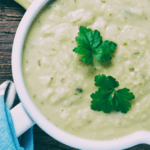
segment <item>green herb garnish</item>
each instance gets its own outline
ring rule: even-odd
[[[133,68],[128,69],[132,72],[134,72],[135,69]]]
[[[107,77],[103,74],[101,75],[99,75],[95,76],[95,86],[99,87],[97,92],[91,94],[92,101],[91,102],[91,109],[94,110],[98,111],[102,111],[106,113],[109,113],[114,110],[119,111],[120,111],[123,113],[127,113],[127,112],[131,106],[131,105],[130,101],[134,99],[135,97],[132,92],[128,92],[131,91],[127,88],[125,88],[117,90],[114,88],[117,88],[119,85],[118,81],[116,81],[116,79],[110,76],[107,76]]]
[[[41,66],[41,60],[38,60],[38,65]]]
[[[84,91],[80,88],[76,88],[76,92],[78,93],[82,93]]]
[[[94,56],[101,62],[107,61],[111,60],[111,55],[109,54],[113,53],[117,46],[117,44],[109,41],[107,40],[103,42],[102,41],[102,37],[100,36],[100,32],[97,30],[92,31],[91,29],[87,29],[86,27],[81,26],[79,29],[78,35],[80,36],[76,37],[77,44],[78,46],[73,49],[74,52],[80,55],[82,55],[81,61],[88,64],[92,64],[93,60],[93,56]]]

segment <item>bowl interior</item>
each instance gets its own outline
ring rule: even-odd
[[[136,132],[136,133],[117,139],[116,139],[109,141],[96,141],[83,139],[69,134],[56,127],[45,118],[36,107],[30,98],[30,97],[27,91],[23,80],[22,69],[22,52],[25,39],[27,33],[29,28],[32,23],[32,22],[38,13],[49,1],[47,0],[38,0],[33,2],[33,3],[29,8],[22,19],[17,30],[13,45],[12,60],[12,71],[14,80],[16,87],[17,92],[23,105],[27,112],[31,117],[37,124],[38,126],[48,134],[59,141],[65,144],[78,149],[95,150],[114,150],[127,148],[140,143],[145,143],[150,144],[150,133],[145,131]]]

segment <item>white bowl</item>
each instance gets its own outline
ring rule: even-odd
[[[48,1],[49,0],[35,0],[33,3],[26,12],[24,16],[21,21],[16,33],[13,46],[12,59],[12,69],[14,81],[16,88],[18,94],[25,110],[37,125],[49,135],[56,139],[57,140],[67,145],[78,149],[91,150],[118,150],[128,148],[135,145],[142,143],[145,143],[150,144],[150,132],[142,131],[137,132],[121,138],[108,141],[98,141],[83,139],[69,134],[56,127],[45,118],[36,107],[30,98],[26,89],[23,78],[22,69],[22,52],[25,38],[29,28],[32,22],[37,14]]]

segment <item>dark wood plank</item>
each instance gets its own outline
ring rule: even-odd
[[[0,84],[6,80],[14,80],[12,79],[11,64],[11,59],[12,45],[16,30],[21,19],[25,11],[24,9],[12,0],[0,0]],[[44,132],[36,125],[34,127],[34,149],[37,150],[76,150],[63,144],[55,140]],[[131,148],[127,149],[128,150],[150,150],[150,146],[145,144],[140,144],[142,145],[135,146]]]
[[[12,79],[11,66],[11,57],[12,45],[15,33],[19,23],[25,11],[24,9],[12,0],[0,0],[0,83],[1,83],[6,80],[14,80]]]

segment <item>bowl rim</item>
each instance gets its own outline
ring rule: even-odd
[[[50,0],[35,0],[28,9],[24,15],[18,27],[14,40],[12,50],[12,61],[11,59],[12,67],[12,73],[17,92],[23,106],[29,115],[42,130],[43,130],[49,135],[60,142],[67,145],[78,149],[91,150],[118,150],[128,148],[135,145],[143,143],[150,144],[150,132],[146,131],[138,131],[132,134],[117,139],[106,141],[97,141],[84,139],[70,134],[63,131],[48,121],[40,112],[36,107],[29,96],[24,83],[22,71],[22,52],[25,38],[29,28],[37,14],[49,1]]]

